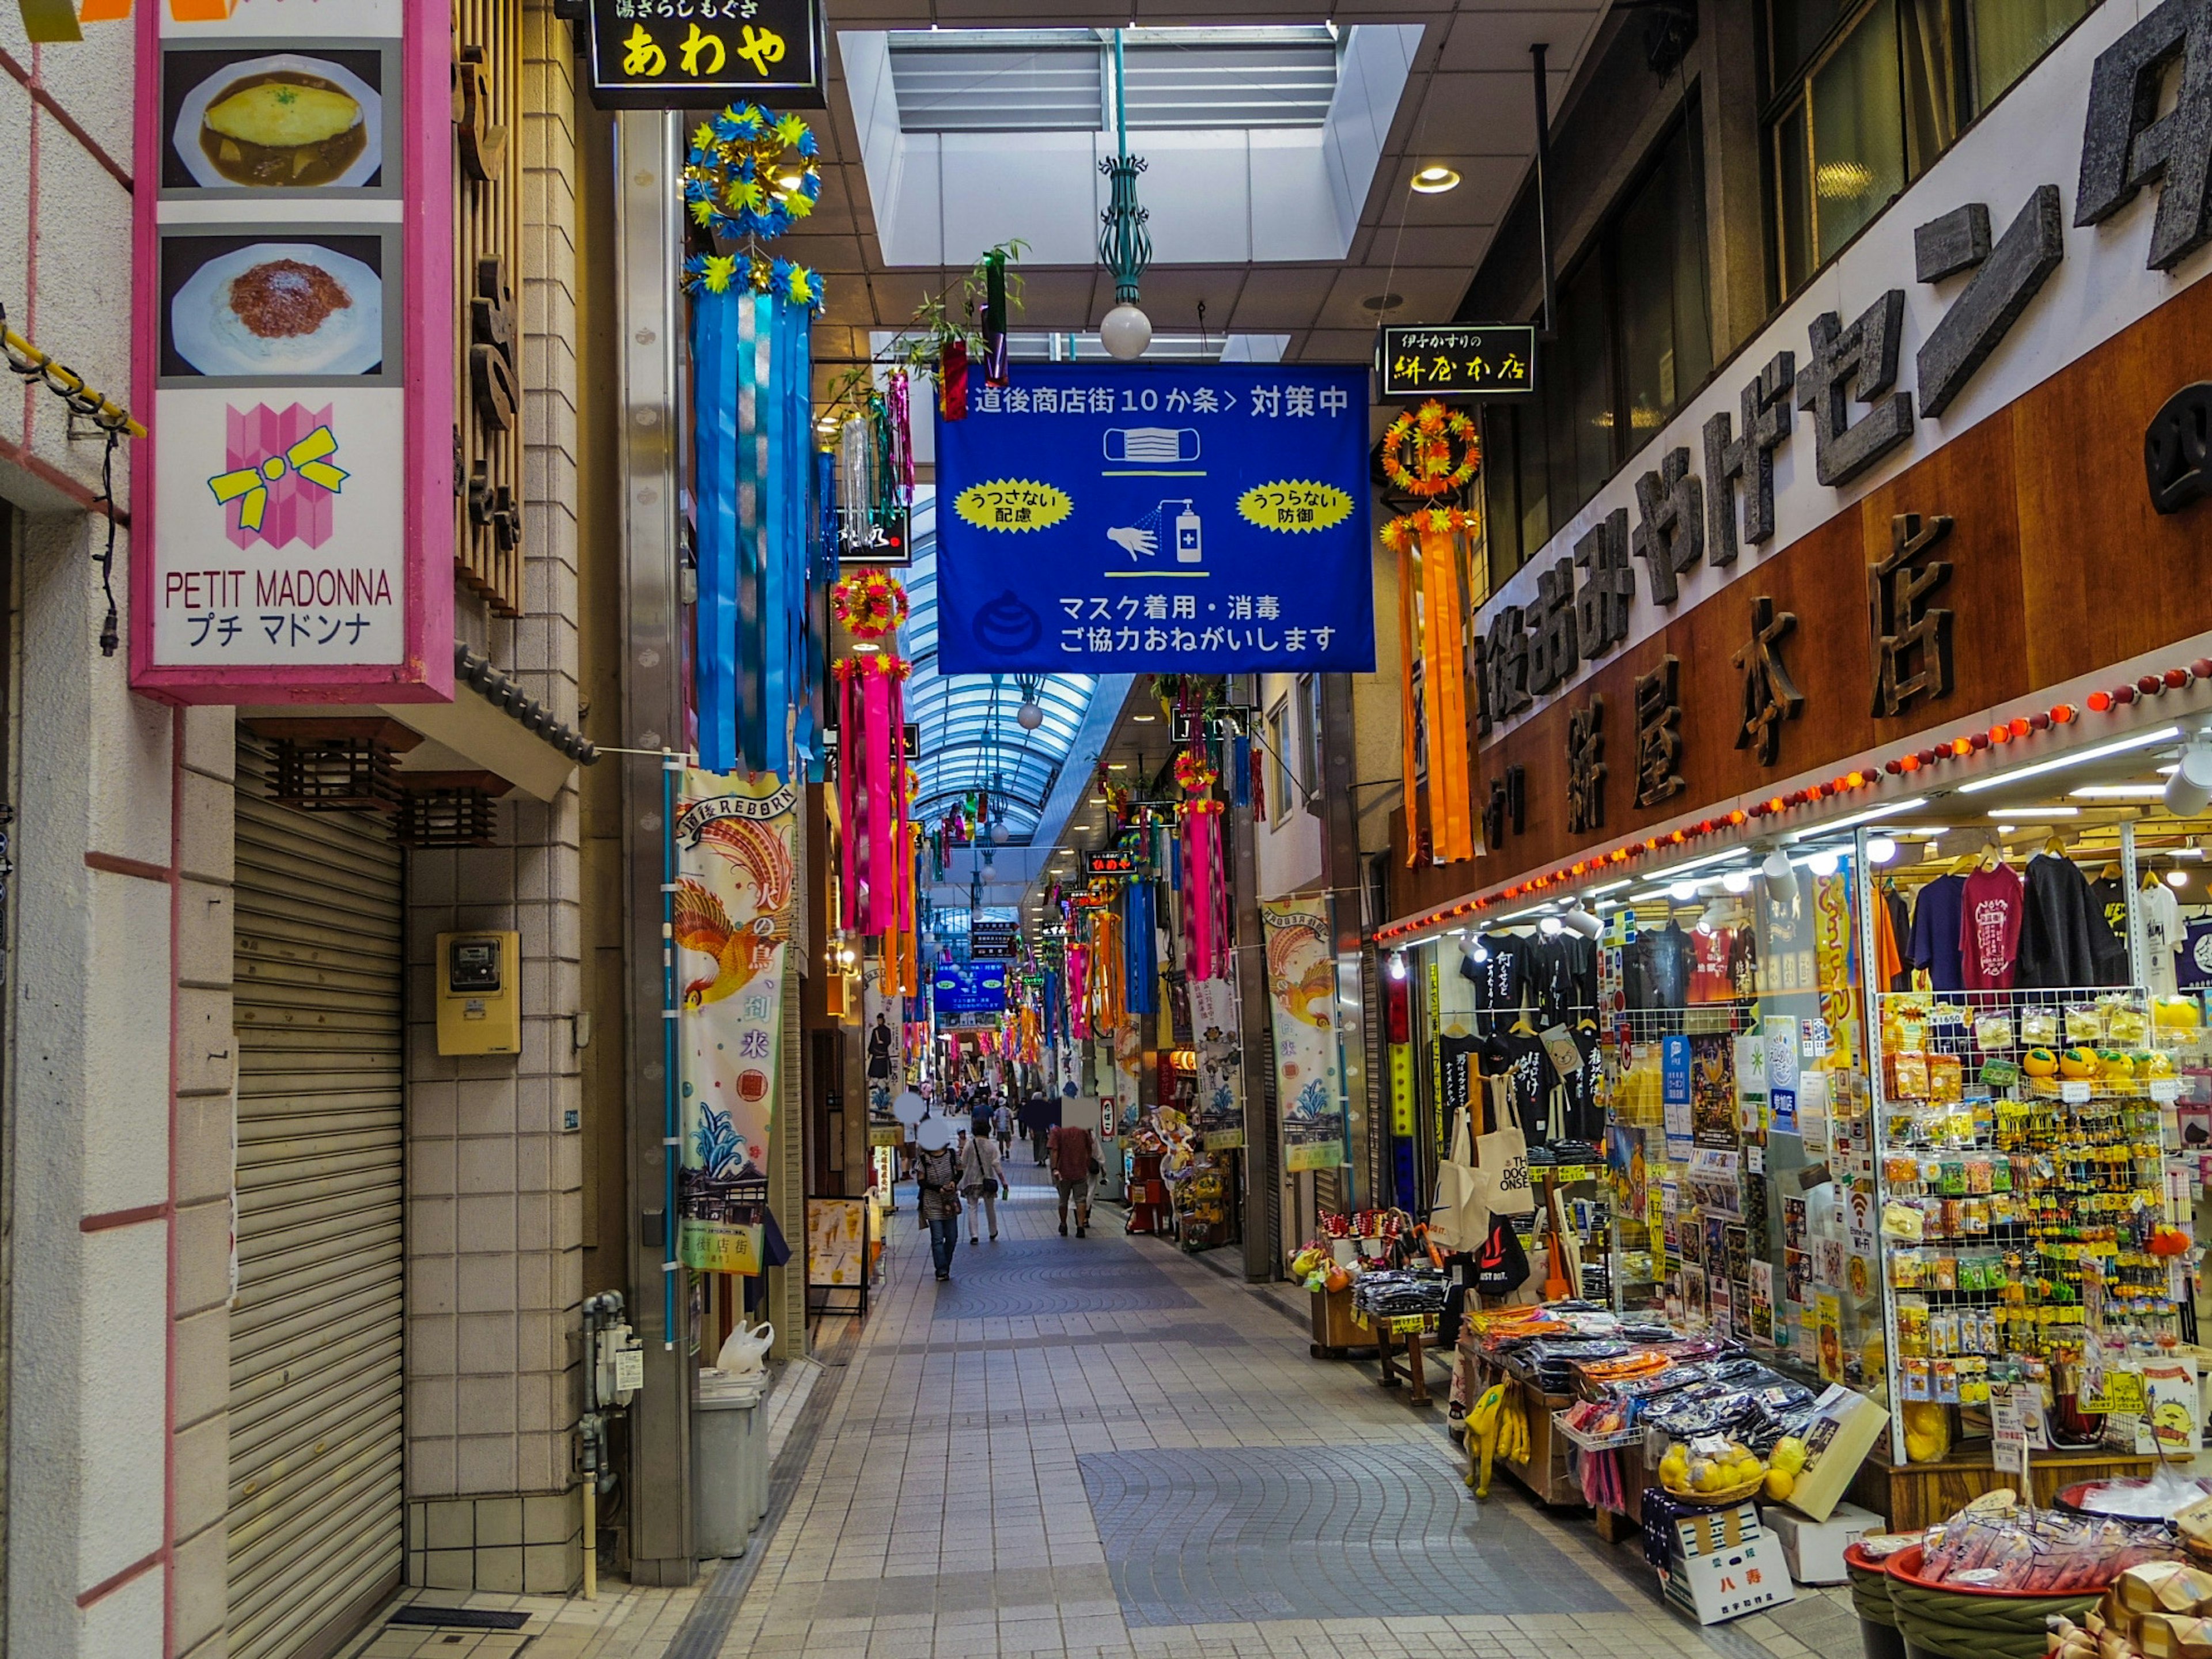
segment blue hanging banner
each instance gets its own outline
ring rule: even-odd
[[[975,389],[965,419],[936,424],[939,672],[1223,672],[1308,670],[1370,672],[1375,666],[1366,368],[1363,365],[1018,365],[1007,386]]]
[[[939,1022],[961,1017],[1003,1012],[1006,1006],[1007,970],[1006,963],[994,961],[972,963],[939,963],[933,975],[933,1004]]]

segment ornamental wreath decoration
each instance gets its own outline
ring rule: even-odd
[[[741,253],[696,253],[684,263],[685,286],[719,295],[740,283],[817,311],[823,306],[823,285],[814,272],[787,259],[769,258],[759,250],[757,241],[775,238],[811,214],[822,188],[817,140],[804,120],[750,103],[732,105],[696,129],[683,172],[683,195],[693,222],[714,237],[749,246]]]
[[[1397,489],[1416,497],[1431,498],[1455,493],[1472,482],[1480,470],[1480,441],[1474,422],[1464,413],[1431,399],[1424,402],[1411,415],[1402,414],[1386,428],[1381,458],[1384,475]]]
[[[887,636],[904,623],[908,615],[908,599],[903,586],[884,570],[866,568],[842,577],[832,586],[830,594],[833,614],[848,632],[858,639],[874,640]]]
[[[1471,533],[1479,530],[1480,522],[1479,511],[1431,507],[1394,519],[1384,524],[1379,534],[1384,545],[1394,551],[1403,551],[1425,532],[1441,533]]]
[[[1218,780],[1218,772],[1200,751],[1194,749],[1182,751],[1176,756],[1172,773],[1179,787],[1192,794],[1200,794],[1210,789]]]

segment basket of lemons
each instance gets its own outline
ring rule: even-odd
[[[1766,1468],[1758,1455],[1740,1442],[1713,1435],[1670,1445],[1660,1462],[1658,1473],[1661,1486],[1671,1497],[1692,1504],[1718,1506],[1741,1502],[1759,1493],[1766,1477]]]

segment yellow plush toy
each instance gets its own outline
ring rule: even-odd
[[[2050,1078],[2057,1074],[2060,1063],[2058,1055],[2048,1047],[2038,1047],[2028,1049],[2023,1055],[2021,1063],[2022,1071],[2031,1078]]]
[[[2057,1072],[2061,1078],[2069,1079],[2089,1079],[2098,1076],[2100,1070],[2100,1061],[2094,1052],[2084,1047],[2069,1047],[2062,1052],[2057,1057]]]

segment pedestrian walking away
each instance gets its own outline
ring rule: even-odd
[[[993,1243],[998,1242],[999,1230],[996,1216],[996,1198],[1005,1181],[1000,1150],[992,1135],[964,1135],[960,1144],[960,1189],[968,1200],[968,1231],[970,1246],[978,1244],[978,1209],[988,1220],[988,1235]]]
[[[917,1160],[921,1216],[931,1236],[931,1246],[938,1281],[948,1280],[957,1243],[957,1224],[962,1208],[958,1194],[961,1158],[954,1147],[949,1146],[935,1151],[918,1151]]]
[[[1015,1123],[1015,1115],[1009,1103],[1001,1099],[993,1115],[993,1122],[1001,1158],[1010,1154],[1012,1139]]]
[[[1048,1138],[1051,1166],[1059,1201],[1059,1232],[1064,1237],[1067,1233],[1070,1203],[1074,1205],[1076,1237],[1085,1237],[1089,1218],[1092,1181],[1101,1171],[1095,1139],[1088,1127],[1064,1123],[1052,1130]]]

